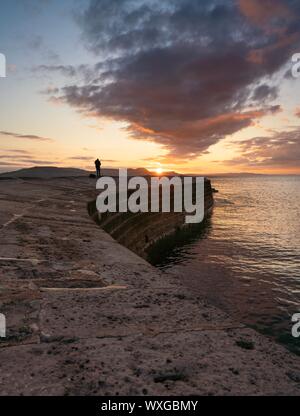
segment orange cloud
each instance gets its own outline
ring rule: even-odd
[[[264,28],[267,30],[270,30],[270,25],[273,19],[278,17],[283,18],[287,18],[291,17],[290,10],[279,0],[239,0],[239,5],[241,12],[255,24]]]

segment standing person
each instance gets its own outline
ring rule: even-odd
[[[95,162],[95,163],[97,178],[100,178],[101,174],[101,162],[98,158]]]

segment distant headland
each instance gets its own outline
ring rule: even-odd
[[[28,168],[20,169],[15,171],[0,173],[0,179],[16,178],[37,179],[44,178],[48,179],[52,178],[69,177],[85,177],[94,172],[87,170],[78,168],[43,166],[37,166]],[[191,173],[188,175],[193,176],[225,177],[244,177],[267,176],[273,176],[271,175],[246,172],[237,172],[239,173],[230,172],[228,173],[213,173],[208,175],[199,173],[195,174]],[[128,176],[147,176],[156,175],[156,173],[146,168],[128,168]],[[102,176],[118,176],[118,168],[102,168]],[[162,173],[162,176],[179,176],[183,174],[173,171],[167,171]],[[281,176],[280,174],[275,176]]]

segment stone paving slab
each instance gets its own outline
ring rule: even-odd
[[[263,340],[249,329],[243,329],[236,331],[206,331],[183,333],[160,334],[154,337],[142,335],[116,339],[112,338],[78,340],[74,339],[65,339],[57,342],[6,348],[1,350],[1,369],[0,390],[2,395],[22,394],[27,395],[175,395],[227,395],[238,394],[257,395],[261,394],[270,395],[299,395],[299,384],[294,381],[293,360],[289,359],[274,345]],[[241,339],[253,342],[254,350],[244,350],[236,345]]]
[[[223,313],[191,296],[188,292],[184,293],[181,288],[168,288],[148,289],[145,294],[141,295],[141,291],[123,286],[112,287],[108,290],[96,289],[92,290],[80,289],[72,292],[62,289],[46,291],[43,295],[42,311],[40,317],[40,328],[43,333],[51,336],[58,334],[67,337],[87,338],[92,334],[96,337],[115,337],[141,333],[152,334],[163,332],[190,331],[196,330],[241,327],[240,323],[235,323]],[[176,309],[173,308],[176,302]]]

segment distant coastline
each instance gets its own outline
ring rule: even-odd
[[[36,179],[45,178],[74,177],[85,177],[95,172],[83,169],[47,166],[35,166],[35,167],[20,169],[15,171],[11,171],[0,173],[0,179],[15,178],[38,178]],[[187,173],[186,176],[203,176],[213,178],[226,177],[230,178],[241,177],[266,177],[281,176],[300,176],[300,174],[266,174],[262,173],[240,172],[236,173],[231,172],[227,173]],[[155,173],[145,168],[128,168],[128,176],[148,176],[155,175]],[[118,176],[118,168],[104,168],[102,171],[103,176]],[[162,176],[181,176],[185,174],[172,171],[167,171],[162,174]]]

